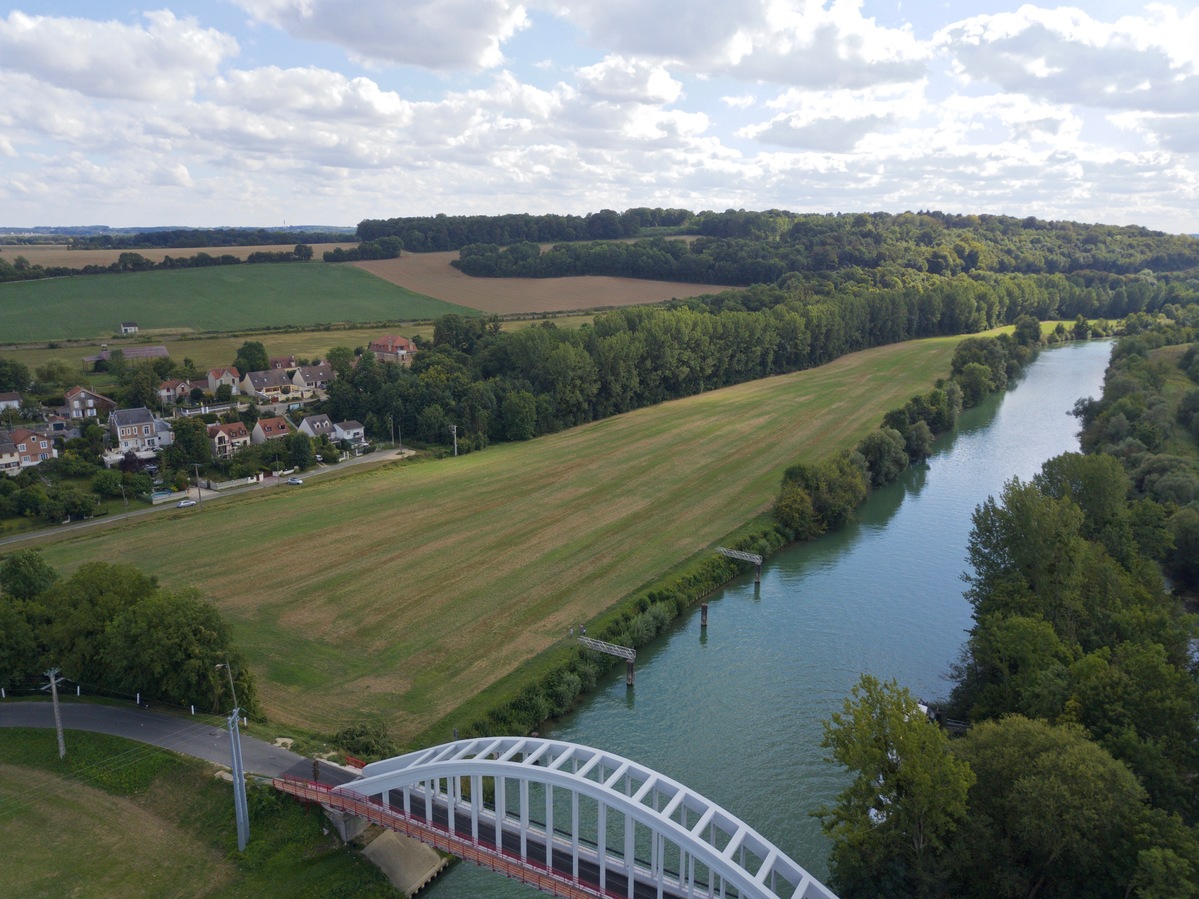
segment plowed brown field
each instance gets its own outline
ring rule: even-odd
[[[33,265],[82,268],[88,265],[109,265],[117,261],[122,252],[135,252],[155,263],[161,262],[168,255],[176,259],[190,257],[202,252],[214,257],[229,254],[245,260],[252,252],[281,252],[290,250],[291,246],[281,245],[182,248],[150,248],[128,251],[113,249],[69,250],[66,244],[26,245],[0,245],[0,257],[12,262],[17,256],[23,256]],[[349,248],[358,246],[356,241],[348,241],[344,243],[312,244],[315,259],[320,259],[323,253],[338,247]]]
[[[353,264],[379,277],[415,292],[459,305],[499,314],[552,312],[650,304],[668,300],[721,292],[730,289],[726,286],[595,276],[544,279],[534,278],[479,278],[468,276],[449,264],[458,256],[457,251],[436,253],[406,254],[398,259],[369,261]]]

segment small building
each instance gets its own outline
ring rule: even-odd
[[[294,355],[283,356],[269,357],[268,362],[270,370],[294,370],[299,366]]]
[[[330,365],[324,363],[319,365],[303,366],[297,368],[292,378],[293,385],[304,394],[310,394],[318,390],[327,390],[329,383],[337,376]]]
[[[101,361],[107,363],[111,358],[112,353],[120,351],[127,362],[136,362],[169,357],[169,352],[165,346],[158,345],[156,346],[138,346],[120,347],[115,350],[103,349],[98,355],[84,357],[83,361],[94,365]]]
[[[123,336],[137,334],[139,329],[137,322],[123,322],[120,326],[120,334]]]
[[[19,392],[13,391],[11,392],[0,392],[0,411],[11,409],[18,411],[22,403],[22,398]]]
[[[209,370],[207,377],[207,391],[214,394],[221,385],[231,386],[232,395],[240,395],[242,377],[236,367],[222,367]]]
[[[321,436],[326,436],[333,440],[335,434],[334,425],[326,414],[304,417],[298,429],[312,438],[317,438]]]
[[[250,372],[245,375],[240,384],[241,392],[267,402],[276,402],[285,397],[290,397],[296,388],[292,381],[284,370],[271,370],[258,372]]]
[[[412,356],[416,351],[416,345],[407,338],[397,335],[388,335],[371,340],[368,347],[378,362],[391,362],[401,364],[409,364]]]
[[[207,427],[207,432],[211,445],[214,458],[224,460],[231,458],[237,451],[251,443],[251,435],[244,423],[228,423],[212,424]]]
[[[160,384],[158,390],[159,401],[164,405],[180,403],[188,399],[191,388],[189,382],[179,379],[167,379]]]
[[[75,386],[65,391],[65,413],[68,418],[77,419],[98,417],[102,414],[106,415],[116,408],[116,401],[81,386]]]
[[[356,447],[365,443],[365,435],[364,426],[359,422],[351,420],[334,423],[334,436],[337,441],[347,441]]]
[[[131,450],[135,452],[154,452],[173,443],[173,435],[168,424],[158,419],[145,407],[138,408],[114,410],[109,417],[109,427],[115,448],[122,454]]]
[[[251,442],[256,445],[265,443],[270,440],[276,440],[286,438],[291,433],[291,429],[286,419],[281,417],[259,419],[255,425],[251,434]]]
[[[7,475],[14,476],[20,472],[21,466],[20,455],[10,436],[4,432],[0,432],[0,472]]]
[[[9,431],[0,431],[0,465],[5,466],[5,471],[11,474],[18,470],[36,465],[43,461],[58,457],[50,437],[24,428],[16,428]],[[15,470],[10,467],[14,450],[18,464]]]

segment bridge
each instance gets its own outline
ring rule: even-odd
[[[621,756],[578,744],[534,737],[488,737],[459,740],[365,766],[360,779],[336,786],[283,777],[273,780],[279,790],[417,838],[439,849],[566,899],[663,899],[788,897],[792,899],[837,899],[832,892],[740,819],[678,782]]]

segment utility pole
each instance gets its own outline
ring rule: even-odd
[[[58,675],[60,669],[54,668],[44,673],[51,680],[48,688],[51,692],[60,760],[65,758],[66,750],[58,698],[57,685],[61,679]],[[43,686],[43,690],[48,689]]]
[[[228,675],[234,707],[227,721],[229,727],[231,746],[231,764],[233,780],[235,811],[239,852],[244,852],[249,834],[248,808],[245,785],[245,778],[238,723],[240,715],[230,664],[226,663],[217,663],[216,669],[224,668]]]
[[[457,442],[457,425],[453,423],[450,427],[453,435],[453,442],[454,450],[453,454],[455,457],[458,455]]]
[[[199,468],[198,463],[194,463],[196,476],[197,496],[197,501],[202,504],[202,491],[200,483]]]
[[[124,517],[127,522],[129,515],[127,499],[125,488],[123,481],[123,473],[122,475],[121,490],[124,507]]]

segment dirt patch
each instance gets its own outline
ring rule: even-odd
[[[538,313],[648,304],[729,290],[729,286],[656,281],[598,276],[583,276],[547,279],[521,278],[477,278],[466,275],[449,264],[459,256],[454,252],[407,254],[398,259],[368,261],[354,264],[378,277],[421,294],[466,307],[497,314]]]

